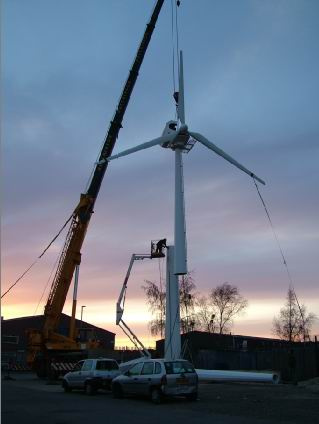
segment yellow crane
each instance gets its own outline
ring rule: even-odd
[[[140,44],[132,67],[130,70],[114,115],[109,127],[100,155],[87,191],[81,194],[80,200],[73,212],[71,222],[53,281],[44,312],[44,324],[42,330],[34,329],[28,329],[28,362],[37,372],[39,376],[45,376],[50,366],[50,359],[59,352],[79,352],[81,348],[80,344],[76,339],[75,318],[75,306],[73,309],[69,337],[57,333],[61,315],[72,280],[75,268],[81,261],[81,250],[91,217],[94,211],[94,206],[109,162],[105,160],[111,155],[117,139],[119,131],[122,126],[122,121],[142,63],[160,12],[165,0],[158,0],[154,8]],[[86,348],[97,347],[97,341],[89,343]]]

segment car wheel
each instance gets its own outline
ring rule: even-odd
[[[186,399],[189,401],[196,401],[198,397],[198,393],[196,392],[189,394],[186,395]]]
[[[63,380],[62,386],[65,392],[68,393],[72,391],[72,389],[65,380],[64,382]]]
[[[119,383],[117,383],[112,385],[112,394],[114,398],[122,398],[123,396],[123,392],[122,388]]]
[[[94,395],[96,393],[96,389],[94,387],[91,383],[87,383],[85,386],[85,393],[90,396]]]
[[[162,401],[162,394],[159,388],[153,388],[151,392],[151,401],[155,404],[160,404]]]

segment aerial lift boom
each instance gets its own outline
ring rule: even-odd
[[[60,257],[55,275],[44,311],[44,323],[43,330],[29,330],[28,361],[31,366],[39,352],[45,356],[50,352],[60,350],[78,350],[80,346],[76,339],[75,329],[69,337],[63,336],[57,332],[61,315],[76,266],[81,263],[81,250],[91,217],[94,211],[94,207],[108,164],[107,158],[111,155],[117,139],[119,131],[122,126],[122,121],[140,69],[164,0],[158,0],[147,25],[133,64],[125,84],[113,118],[111,122],[97,163],[87,191],[81,195],[80,200],[73,213],[71,222],[64,246]]]
[[[152,259],[152,254],[133,254],[131,258],[129,266],[127,272],[116,306],[116,323],[128,337],[130,340],[136,347],[140,352],[142,356],[149,357],[150,359],[151,355],[150,352],[146,349],[141,341],[137,337],[134,333],[127,325],[122,318],[124,310],[125,299],[127,287],[127,283],[130,276],[131,270],[135,261],[138,260],[148,259]]]
[[[135,261],[140,260],[157,258],[161,258],[165,257],[163,250],[166,245],[166,239],[160,240],[153,240],[151,243],[151,254],[132,254],[130,262],[119,297],[116,306],[116,323],[123,331],[127,335],[130,340],[140,352],[142,356],[149,357],[150,359],[151,355],[150,352],[145,348],[143,344],[138,338],[135,334],[122,319],[124,308],[128,280],[130,276],[133,265]]]

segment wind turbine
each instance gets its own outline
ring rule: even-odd
[[[183,55],[181,50],[180,52],[179,92],[178,93],[177,111],[178,121],[172,120],[167,122],[161,137],[156,138],[152,140],[108,157],[106,160],[109,161],[158,145],[164,148],[171,148],[175,153],[175,207],[174,240],[175,251],[174,260],[174,275],[187,275],[186,231],[185,220],[184,193],[183,170],[182,152],[188,153],[196,142],[196,140],[256,180],[265,185],[265,182],[221,149],[198,132],[189,131],[185,118],[184,93],[183,60]]]
[[[175,344],[173,357],[170,359],[177,359],[180,355],[179,303],[178,288],[178,275],[183,275],[187,274],[187,257],[184,194],[183,167],[182,153],[188,153],[197,141],[199,142],[262,184],[266,183],[213,143],[197,132],[189,131],[185,118],[184,93],[183,60],[183,54],[180,50],[180,59],[179,88],[177,106],[177,120],[168,121],[161,136],[152,140],[109,157],[105,160],[109,161],[158,145],[164,148],[169,148],[175,152],[175,208],[174,231],[174,248],[172,245],[168,251],[167,282],[167,296],[172,296],[165,301],[169,308],[166,312],[167,317],[171,317],[166,326],[165,343],[169,337],[169,342]]]

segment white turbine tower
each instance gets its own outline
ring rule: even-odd
[[[265,185],[265,182],[222,150],[199,133],[190,131],[189,130],[185,120],[184,93],[183,62],[182,50],[180,56],[179,89],[178,96],[177,109],[178,121],[171,120],[167,122],[161,137],[156,138],[150,141],[111,156],[107,160],[109,161],[158,145],[164,148],[171,148],[175,153],[175,208],[174,231],[174,248],[171,247],[171,255],[168,251],[167,280],[167,287],[166,291],[167,295],[166,303],[167,307],[166,314],[167,318],[165,336],[166,346],[170,345],[171,354],[169,356],[171,360],[180,357],[180,330],[178,284],[178,275],[183,275],[187,274],[186,230],[185,219],[184,194],[183,169],[182,153],[188,153],[192,148],[196,140],[259,182]]]

